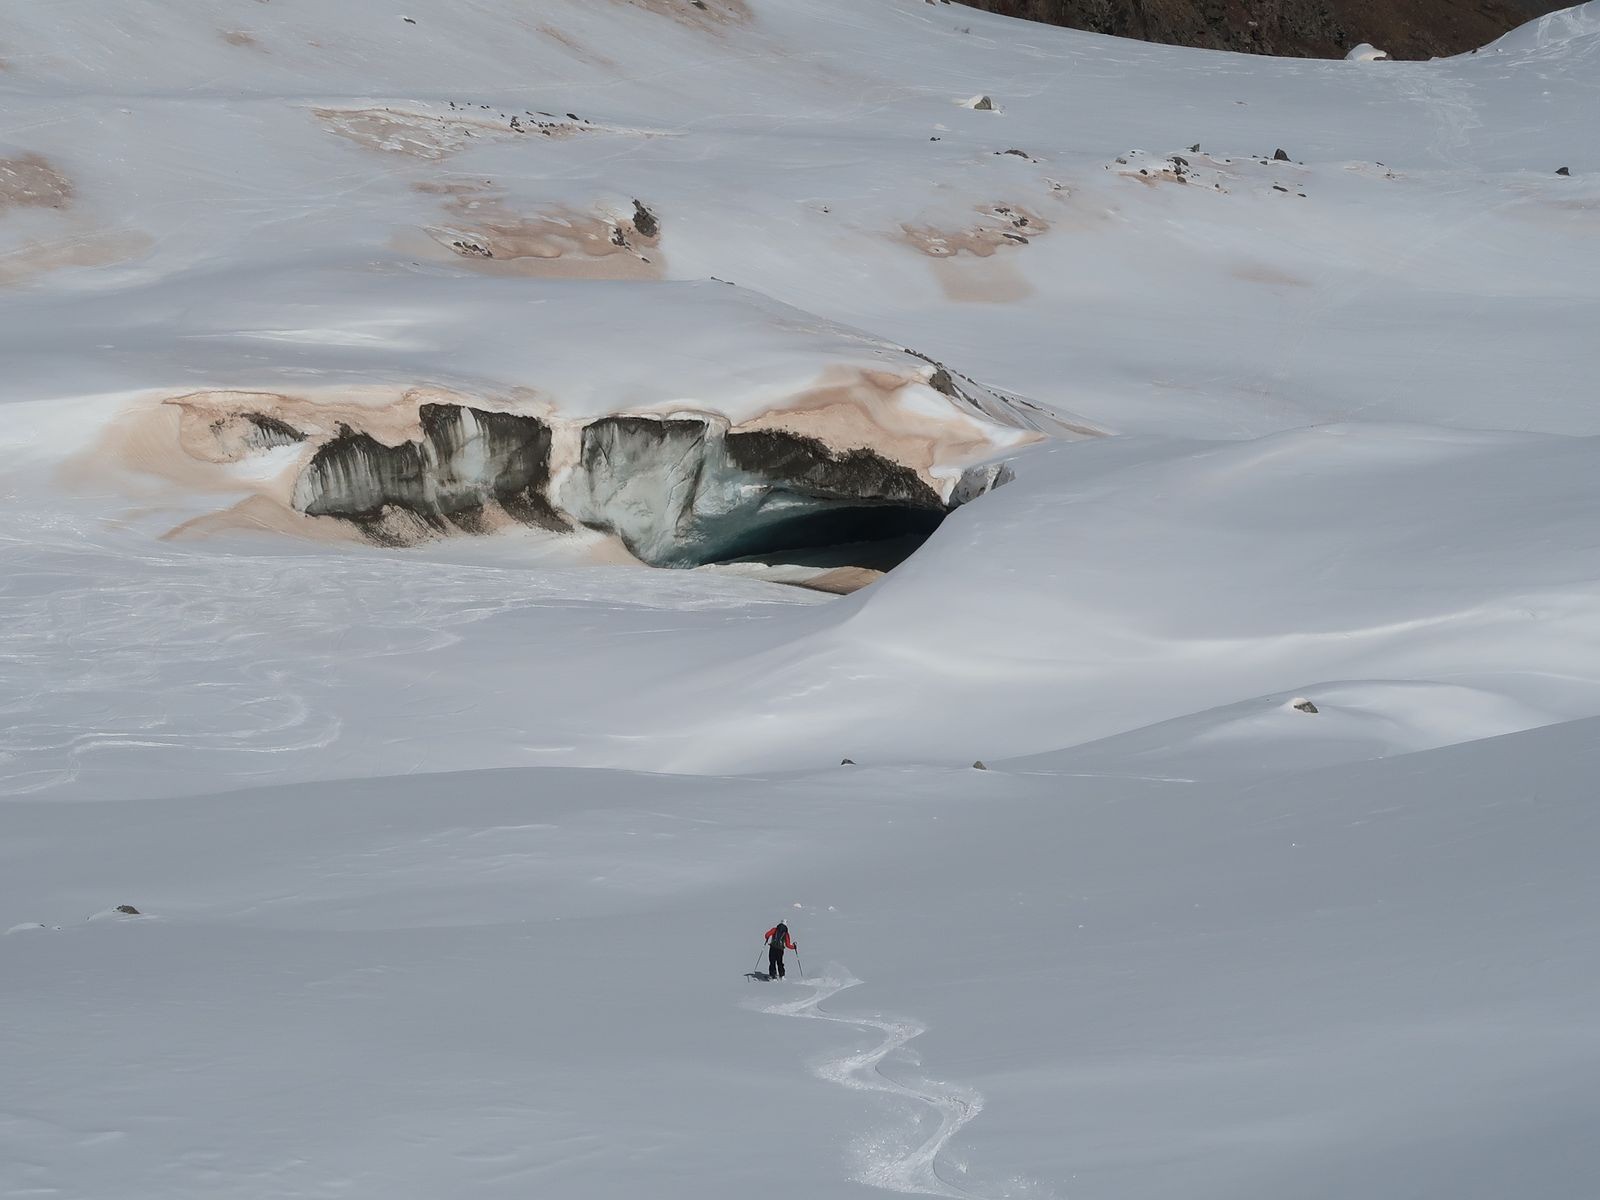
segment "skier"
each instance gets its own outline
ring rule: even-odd
[[[769,978],[780,979],[785,976],[784,955],[785,948],[792,950],[798,950],[797,944],[792,941],[787,925],[781,920],[764,935],[768,949],[769,971]]]

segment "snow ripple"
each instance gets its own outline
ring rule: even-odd
[[[951,1139],[981,1111],[984,1097],[975,1090],[952,1083],[923,1079],[913,1085],[901,1082],[883,1073],[882,1063],[929,1028],[914,1020],[834,1014],[820,1008],[825,1001],[862,981],[835,967],[829,976],[795,981],[812,992],[800,1000],[761,1007],[761,1011],[776,1015],[822,1020],[850,1026],[881,1038],[872,1048],[827,1059],[813,1069],[820,1077],[853,1090],[879,1093],[913,1102],[920,1110],[918,1125],[929,1116],[937,1120],[937,1129],[917,1143],[908,1145],[889,1131],[866,1135],[860,1143],[861,1163],[855,1181],[899,1193],[964,1198],[982,1195],[945,1177],[955,1171],[964,1174],[964,1167],[948,1163],[941,1174],[940,1156]]]

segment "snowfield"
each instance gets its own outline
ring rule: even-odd
[[[79,1199],[938,1195],[1039,1200],[1591,1200],[1600,1190],[1600,972],[1594,964],[1600,700],[1600,2],[1544,17],[1477,53],[1431,63],[1282,61],[1129,43],[913,0],[493,0],[403,10],[381,0],[12,0],[0,15],[0,997],[0,1195]],[[780,916],[801,945],[782,984],[746,979]]]

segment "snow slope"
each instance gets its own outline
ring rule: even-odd
[[[65,0],[0,6],[0,922],[1,1194],[77,1197],[938,1195],[992,1197],[1590,1197],[1596,1162],[1593,755],[1600,686],[1594,327],[1600,322],[1600,4],[1545,17],[1476,54],[1434,63],[1276,61],[1122,42],[913,0],[490,0],[405,11],[383,0]],[[840,600],[721,570],[629,566],[607,535],[517,527],[395,550],[293,510],[307,446],[238,435],[235,409],[405,441],[429,399],[569,425],[613,414],[704,417],[879,445],[949,489],[972,464],[1007,458],[1016,480],[956,510],[908,562]],[[792,923],[809,977],[770,987],[740,978],[779,913]]]
[[[1595,1177],[1596,976],[1587,946],[1594,895],[1593,721],[1359,765],[1205,784],[1101,772],[849,768],[780,779],[706,779],[545,770],[420,776],[135,803],[17,805],[8,813],[3,896],[13,917],[61,926],[6,936],[5,1037],[11,1084],[4,1132],[8,1186],[76,1196],[499,1195],[867,1195],[872,1184],[947,1196],[1583,1196]],[[794,926],[809,984],[748,984],[761,932],[781,912]],[[150,916],[83,920],[110,901],[136,901]]]

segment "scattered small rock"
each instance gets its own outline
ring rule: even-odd
[[[413,18],[408,16],[402,16],[402,20],[406,23],[416,25],[417,21]]]
[[[1297,711],[1310,714],[1317,714],[1319,711],[1318,707],[1309,699],[1301,697],[1291,701],[1291,707]]]
[[[1197,143],[1189,146],[1189,152],[1197,154],[1201,152],[1201,144]]]

